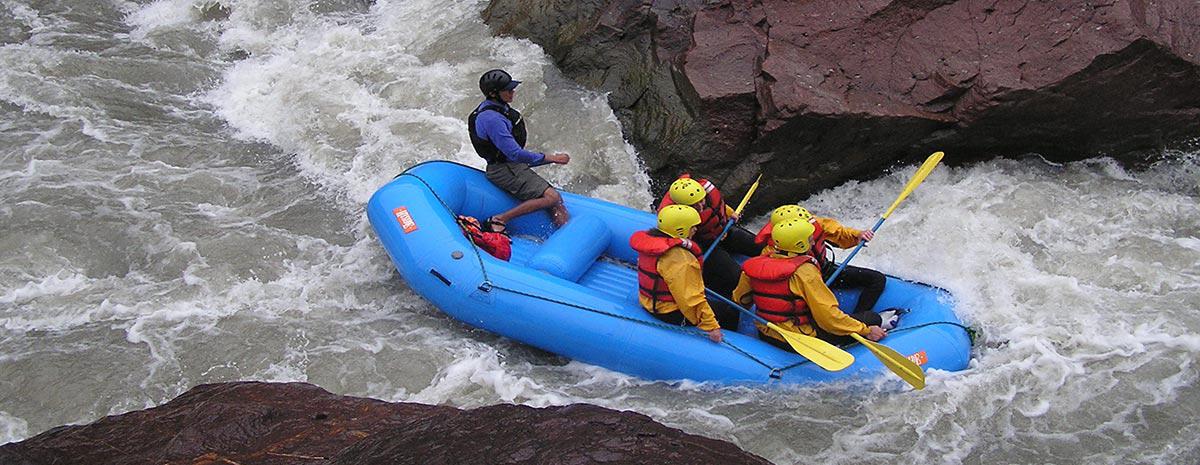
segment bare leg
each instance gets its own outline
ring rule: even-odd
[[[562,201],[561,196],[558,192],[552,189],[549,189],[547,195],[553,194],[555,201],[551,208],[551,214],[552,220],[556,227],[560,227],[567,223],[570,216]]]
[[[552,188],[547,188],[542,197],[535,198],[522,202],[512,209],[495,216],[495,219],[506,223],[513,218],[521,216],[538,210],[550,208],[553,221],[558,227],[565,223],[568,217],[566,210],[562,203],[562,199],[559,193]]]

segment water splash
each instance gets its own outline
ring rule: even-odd
[[[1200,319],[1200,158],[1195,151],[1170,152],[1146,169],[1128,170],[1105,158],[1054,166],[1034,158],[938,168],[893,215],[855,264],[943,286],[957,296],[962,314],[982,335],[969,371],[929,374],[929,388],[915,393],[888,376],[865,383],[769,388],[650,382],[566,360],[460,325],[412,293],[397,277],[362,216],[361,205],[375,189],[407,166],[436,157],[482,167],[466,139],[464,117],[478,101],[475,79],[483,70],[503,66],[524,81],[515,104],[531,119],[531,147],[572,152],[571,165],[539,168],[555,185],[639,208],[651,203],[647,178],[602,96],[564,80],[541,50],[527,41],[492,37],[478,18],[481,1],[282,2],[230,0],[227,18],[203,14],[204,1],[164,0],[148,4],[92,5],[93,15],[72,15],[49,6],[4,2],[26,29],[29,40],[0,46],[0,192],[0,380],[0,399],[23,399],[0,402],[0,441],[17,440],[51,427],[159,404],[197,383],[244,379],[307,380],[339,393],[467,406],[512,402],[538,406],[583,402],[643,413],[690,432],[726,439],[779,463],[1189,463],[1200,454],[1198,367]],[[849,183],[802,200],[809,209],[856,227],[870,226],[915,169],[904,167],[877,180]]]

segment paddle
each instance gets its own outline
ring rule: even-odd
[[[824,369],[830,371],[839,371],[848,367],[855,361],[853,355],[823,340],[784,329],[775,324],[770,322],[715,292],[706,288],[706,294],[715,297],[727,304],[765,324],[770,328],[778,332],[797,353]]]
[[[919,391],[925,387],[925,376],[920,366],[889,347],[869,340],[856,333],[850,333],[851,336],[866,347],[890,370]]]
[[[925,375],[918,365],[889,347],[869,340],[856,333],[851,333],[851,336],[866,347],[890,370],[916,389],[921,390],[925,385]],[[905,198],[926,178],[942,159],[944,153],[939,151],[934,153],[925,161],[889,208],[885,211],[872,229],[873,232],[878,230],[882,224]],[[863,246],[866,242],[860,242],[847,258],[842,263],[826,282],[830,286],[836,278]]]
[[[716,238],[703,255],[702,259],[707,259],[721,241],[726,235],[735,223],[734,221],[728,221],[721,234]],[[735,210],[735,215],[740,216],[742,211],[757,188],[762,175],[760,174],[745,195],[738,206]]]
[[[877,231],[883,223],[905,198],[925,179],[941,160],[945,153],[939,151],[932,154],[922,165],[916,172],[899,195],[887,210],[882,214],[880,218],[871,230],[873,232]],[[866,241],[861,241],[825,282],[830,286],[851,260],[860,250],[865,245]]]

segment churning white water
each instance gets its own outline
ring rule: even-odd
[[[204,0],[2,2],[0,18],[0,442],[21,440],[56,426],[160,404],[199,383],[249,379],[312,382],[337,393],[468,407],[510,402],[539,406],[584,402],[643,413],[690,432],[728,440],[778,463],[1018,463],[1200,463],[1200,153],[1170,152],[1148,168],[1129,171],[1104,158],[1056,166],[1033,157],[938,168],[888,221],[855,263],[945,287],[957,296],[963,319],[979,331],[974,363],[965,373],[929,373],[929,388],[916,393],[891,376],[865,383],[779,388],[720,387],[688,383],[653,383],[561,358],[456,323],[414,294],[401,281],[367,224],[362,206],[373,191],[410,165],[442,158],[482,167],[465,136],[465,116],[478,103],[477,78],[485,70],[501,66],[523,81],[515,103],[530,120],[532,148],[571,152],[571,164],[538,168],[550,181],[569,190],[645,209],[652,201],[647,179],[604,98],[563,78],[540,48],[526,41],[492,37],[477,14],[487,2],[434,0],[322,1],[226,0],[227,14]],[[914,170],[903,167],[875,181],[849,183],[804,200],[809,209],[859,227],[870,227]]]

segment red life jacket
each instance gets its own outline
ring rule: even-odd
[[[792,320],[799,324],[809,324],[812,320],[810,310],[802,297],[794,294],[789,287],[789,280],[799,266],[805,263],[816,263],[812,256],[803,254],[788,258],[775,258],[767,256],[759,256],[748,259],[743,265],[743,270],[750,279],[751,293],[757,314],[764,319],[776,323]]]
[[[773,246],[773,242],[771,236],[773,229],[773,224],[768,221],[760,230],[757,234],[754,240],[757,245],[764,246]]]
[[[674,301],[666,282],[658,272],[657,265],[659,258],[673,247],[682,247],[688,250],[701,261],[703,254],[698,245],[689,240],[671,237],[655,229],[635,232],[630,239],[630,245],[638,254],[638,278],[639,294],[653,300],[652,312],[658,301]]]
[[[713,240],[723,231],[727,218],[725,212],[726,208],[719,190],[710,181],[701,178],[697,180],[706,192],[705,202],[707,207],[699,211],[701,222],[698,226],[695,238],[700,241],[709,242]],[[667,192],[659,205],[659,210],[675,203]],[[690,174],[684,173],[678,178],[691,178]]]
[[[507,261],[511,258],[511,239],[507,234],[494,232],[483,232],[477,219],[469,216],[458,215],[457,220],[465,235],[478,247],[493,256],[502,260]]]

